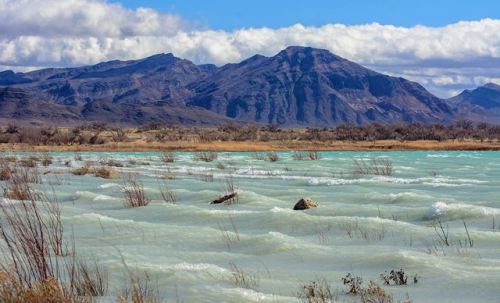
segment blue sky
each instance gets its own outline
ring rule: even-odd
[[[500,0],[416,0],[412,1],[402,0],[278,0],[174,0],[167,1],[146,0],[120,0],[125,7],[135,8],[142,6],[154,8],[165,13],[175,13],[189,20],[193,20],[213,29],[233,30],[243,27],[282,27],[297,23],[314,26],[330,23],[359,24],[375,22],[401,26],[413,26],[419,24],[431,26],[441,26],[465,20],[476,20],[486,18],[500,18]]]

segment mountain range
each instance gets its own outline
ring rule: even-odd
[[[153,122],[188,125],[208,126],[226,123],[231,121],[279,125],[285,127],[329,127],[341,124],[364,124],[372,122],[391,123],[399,122],[438,123],[448,124],[460,119],[489,122],[500,122],[500,86],[491,83],[473,90],[467,90],[449,100],[436,97],[419,84],[405,79],[382,74],[335,55],[326,50],[294,46],[286,49],[271,57],[256,55],[241,62],[218,67],[214,65],[197,65],[190,61],[178,58],[171,54],[159,54],[140,60],[120,61],[116,60],[89,66],[69,68],[50,68],[24,73],[9,71],[0,72],[0,122],[18,122],[36,124],[72,125],[95,121],[126,125],[140,125]]]

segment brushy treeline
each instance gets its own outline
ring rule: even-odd
[[[188,141],[193,142],[234,141],[258,141],[262,142],[273,141],[361,141],[392,140],[407,141],[430,140],[442,141],[447,140],[461,140],[496,141],[500,140],[500,125],[495,125],[484,123],[476,123],[466,120],[462,120],[450,125],[444,125],[438,124],[428,125],[416,123],[408,124],[386,124],[374,123],[362,126],[348,125],[340,125],[334,128],[281,128],[275,125],[236,124],[232,123],[210,128],[190,127],[184,127],[152,123],[139,128],[112,127],[102,123],[96,123],[70,128],[42,127],[23,127],[11,124],[0,128],[0,143],[22,143],[34,145],[72,145],[79,144],[96,145],[111,142],[126,142],[139,138],[148,142]]]

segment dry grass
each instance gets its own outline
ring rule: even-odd
[[[42,156],[41,160],[41,164],[46,167],[51,165],[53,161],[53,157],[48,154],[49,153],[44,153]]]
[[[147,196],[144,189],[142,182],[138,179],[137,175],[129,174],[125,179],[122,186],[122,190],[124,194],[125,201],[124,202],[125,206],[130,208],[141,207],[147,206],[151,200]]]
[[[279,159],[279,157],[277,153],[273,151],[267,153],[267,157],[268,161],[273,162],[277,162]]]
[[[10,180],[12,175],[12,171],[11,169],[8,165],[0,164],[0,181],[6,181]]]
[[[209,152],[204,151],[206,152],[198,152],[194,155],[194,159],[197,161],[211,162],[217,159],[218,157],[217,153],[212,151],[207,151]]]
[[[2,216],[0,223],[0,238],[5,255],[5,262],[0,263],[0,303],[90,303],[95,301],[95,296],[104,296],[107,289],[107,277],[102,270],[95,270],[83,262],[78,262],[74,253],[71,259],[67,260],[67,247],[64,237],[64,232],[58,200],[55,194],[49,195],[43,192],[35,191],[27,180],[35,178],[22,175],[11,179],[9,183],[22,189],[23,199],[14,204],[9,204],[4,201],[0,201],[0,212]],[[33,170],[23,167],[16,167],[16,170]]]
[[[106,295],[108,290],[108,272],[95,261],[91,262],[74,259],[67,268],[67,270],[70,275],[70,284],[75,294],[81,297],[101,297]]]
[[[249,273],[245,271],[240,268],[234,263],[230,262],[231,274],[231,281],[236,287],[257,290],[257,289],[259,285],[259,279],[257,275]]]
[[[163,162],[166,163],[171,163],[175,162],[175,154],[171,152],[163,152],[160,157]]]
[[[129,278],[124,288],[118,293],[117,298],[118,303],[162,303],[160,292],[158,289],[158,285],[152,282],[150,277],[147,273],[141,274],[128,271]]]
[[[314,281],[301,285],[298,293],[297,294],[298,299],[305,303],[331,303],[336,301],[336,296],[331,289],[331,287],[325,279],[319,279],[316,281]]]
[[[117,171],[111,168],[112,167],[101,166],[101,167],[93,169],[92,173],[93,173],[95,177],[97,177],[105,179],[117,179],[120,177]]]
[[[169,204],[176,204],[177,202],[177,197],[173,191],[169,189],[165,183],[163,183],[160,188],[160,195],[163,201]]]
[[[81,167],[76,169],[72,171],[72,173],[73,175],[82,176],[89,174],[91,172],[91,168],[88,166],[83,166]]]
[[[369,175],[388,176],[392,176],[393,172],[393,167],[392,163],[390,159],[382,158],[373,158],[369,160],[361,160],[353,159],[353,167],[352,172],[353,176],[358,176],[356,177]]]

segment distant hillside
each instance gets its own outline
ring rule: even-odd
[[[492,83],[490,83],[473,90],[466,90],[457,96],[448,100],[451,106],[455,108],[456,112],[455,116],[458,118],[468,119],[476,121],[485,121],[497,123],[500,123],[500,86]]]
[[[215,125],[232,121],[271,123],[287,127],[307,126],[320,127],[334,126],[345,123],[358,125],[373,122],[392,123],[397,122],[448,123],[459,117],[481,118],[481,111],[498,101],[498,95],[489,94],[489,90],[498,91],[498,86],[490,85],[471,92],[466,92],[450,100],[443,100],[434,96],[417,83],[381,74],[335,55],[326,50],[303,47],[289,47],[272,57],[254,56],[237,64],[229,64],[219,67],[212,65],[198,65],[170,54],[160,54],[140,60],[104,62],[96,65],[73,68],[53,68],[26,73],[0,72],[0,122],[10,121],[40,123],[76,124],[94,121],[128,125],[139,125],[151,122],[157,122],[190,125]],[[490,111],[485,117],[491,121],[500,116],[500,112]]]

